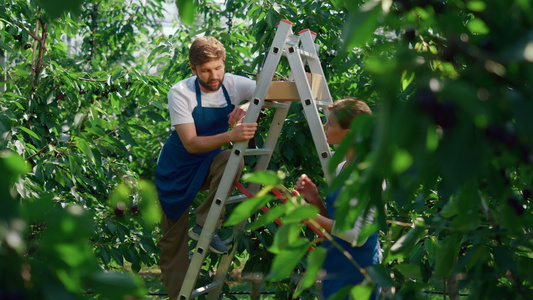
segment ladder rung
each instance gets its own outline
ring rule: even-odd
[[[300,50],[300,56],[303,58],[310,60],[315,60],[318,58],[315,56],[313,56],[310,52],[302,50]]]
[[[300,57],[303,59],[307,59],[309,61],[313,61],[318,59],[317,57],[312,55],[310,52],[303,50],[302,51],[301,49],[297,51],[300,53]],[[284,56],[287,56],[287,54],[285,50],[283,53]]]
[[[225,202],[226,205],[234,203],[238,203],[243,201],[244,200],[248,199],[245,195],[241,194],[239,195],[237,195],[226,198],[228,199]]]
[[[270,108],[282,108],[290,105],[292,103],[288,102],[282,102],[269,100],[265,100],[263,107]]]
[[[214,282],[202,287],[200,287],[198,288],[193,291],[191,295],[191,298],[194,298],[200,295],[204,294],[217,287],[220,283],[218,282]]]
[[[332,103],[325,101],[315,101],[316,106],[323,107],[327,107]]]
[[[256,149],[246,149],[244,155],[247,156],[253,156],[270,155],[272,152],[272,150],[267,149],[263,148],[260,148]]]

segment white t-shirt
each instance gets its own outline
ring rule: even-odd
[[[168,104],[170,112],[172,130],[174,130],[174,125],[192,123],[194,123],[192,113],[197,104],[195,88],[195,81],[197,76],[192,76],[173,85],[168,94]],[[246,77],[225,73],[223,84],[227,91],[232,103],[236,106],[240,104],[243,100],[250,100],[255,90],[256,82]],[[201,92],[202,107],[226,107],[227,104],[221,87],[218,91],[210,93]]]
[[[334,222],[332,230],[332,234],[352,244],[352,246],[359,246],[357,247],[363,246],[367,239],[363,240],[358,243],[359,234],[362,230],[364,226],[372,224],[374,219],[375,213],[375,209],[371,207],[365,219],[363,215],[359,215],[352,229],[344,232],[342,232],[336,229],[336,220]],[[343,161],[337,166],[336,171],[336,175],[338,176],[346,163],[346,161]]]

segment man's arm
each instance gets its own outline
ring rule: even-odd
[[[216,135],[208,136],[198,136],[196,130],[194,123],[190,123],[174,125],[177,132],[184,146],[189,153],[204,153],[218,148],[231,142],[239,142],[248,140],[254,137],[257,127],[257,123],[242,123],[242,117],[231,130]]]

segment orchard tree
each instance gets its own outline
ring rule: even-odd
[[[0,297],[56,299],[81,295],[85,292],[110,298],[121,298],[126,295],[141,295],[146,292],[142,282],[129,275],[110,271],[122,268],[127,261],[136,272],[144,265],[156,265],[158,251],[154,242],[154,230],[159,217],[157,198],[151,177],[161,142],[165,134],[164,101],[168,88],[159,76],[150,75],[146,63],[153,40],[162,34],[158,19],[162,17],[162,1],[151,1],[144,4],[134,1],[70,1],[64,5],[54,1],[20,1],[3,2],[0,6],[0,47],[5,61],[0,104],[2,198],[6,205],[2,213],[0,236],[2,271],[0,286]]]

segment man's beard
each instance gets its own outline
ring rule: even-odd
[[[209,91],[217,91],[221,86],[224,78],[223,78],[220,80],[210,80],[209,82],[205,82],[199,78],[198,79],[199,84]],[[210,83],[212,82],[217,82],[219,83],[215,86],[211,86]]]

